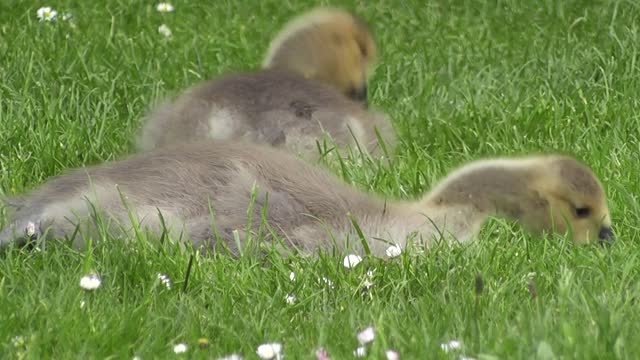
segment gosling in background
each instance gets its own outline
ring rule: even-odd
[[[74,238],[74,246],[83,247],[82,233],[96,236],[95,208],[111,235],[129,237],[133,232],[127,206],[140,226],[159,235],[165,230],[175,239],[188,239],[196,246],[213,246],[218,239],[234,252],[238,252],[234,231],[244,240],[247,233],[257,234],[264,211],[270,228],[287,246],[306,254],[333,247],[358,253],[363,253],[351,219],[358,223],[374,255],[383,256],[390,243],[405,248],[413,237],[419,246],[427,246],[442,236],[449,240],[465,241],[476,236],[487,217],[494,216],[515,220],[534,233],[557,231],[563,233],[570,231],[575,242],[610,241],[613,235],[605,194],[599,181],[589,168],[570,157],[556,155],[474,161],[452,172],[418,201],[387,200],[349,186],[322,168],[315,167],[287,152],[259,145],[227,142],[203,142],[139,154],[127,159],[82,169],[48,180],[45,184],[23,197],[8,199],[17,209],[10,223],[0,234],[0,246],[33,238],[52,238],[73,237],[79,224],[82,230]],[[253,195],[252,223],[248,225],[248,210]],[[273,241],[272,233],[264,230],[264,241]],[[216,227],[212,227],[211,208]],[[163,228],[158,212],[162,213]]]
[[[310,159],[318,157],[317,142],[327,137],[340,148],[358,144],[361,150],[376,155],[381,154],[375,128],[391,151],[395,142],[395,135],[388,117],[380,112],[366,109],[367,80],[369,69],[376,59],[376,47],[373,36],[364,22],[345,10],[330,8],[319,8],[301,15],[288,23],[272,42],[265,58],[262,70],[228,75],[196,85],[175,99],[160,106],[146,117],[138,142],[138,149],[146,150],[178,143],[192,142],[203,139],[228,140],[244,140],[286,149]]]
[[[368,103],[367,82],[370,67],[375,63],[377,52],[375,41],[366,23],[354,14],[344,10],[335,8],[317,8],[295,18],[285,25],[272,41],[263,62],[263,69],[278,70],[296,73],[306,78],[320,81],[332,86],[345,95],[357,101]]]

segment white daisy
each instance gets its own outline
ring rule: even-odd
[[[360,344],[363,345],[369,343],[373,341],[375,337],[375,332],[374,328],[370,326],[366,328],[357,334],[357,338]]]
[[[186,352],[188,348],[186,344],[184,343],[180,343],[176,345],[173,348],[174,353],[179,354],[185,353]]]
[[[56,19],[57,15],[57,11],[54,10],[50,7],[42,7],[37,10],[37,16],[40,21],[52,21]]]
[[[343,264],[345,268],[352,268],[356,266],[362,261],[361,257],[357,255],[352,254],[346,256],[343,261]]]
[[[385,352],[386,358],[388,360],[399,360],[399,356],[398,352],[397,352],[393,350],[388,350]]]
[[[167,25],[163,24],[159,26],[158,31],[160,34],[168,38],[172,36],[172,32],[170,28]]]
[[[277,360],[281,359],[281,355],[282,345],[279,343],[267,343],[259,346],[256,351],[257,354],[261,359],[266,360],[277,359]]]
[[[400,246],[394,244],[388,247],[385,252],[386,252],[387,257],[392,258],[400,256],[402,252],[402,250]]]
[[[451,340],[450,342],[444,343],[441,344],[441,348],[444,352],[448,352],[457,350],[461,349],[462,345],[460,341],[458,340]]]
[[[159,3],[156,8],[158,12],[164,12],[162,13],[168,12],[172,12],[174,11],[174,7],[173,5],[169,3],[163,2],[164,3]]]
[[[295,296],[291,294],[287,294],[285,297],[285,302],[289,305],[293,305],[295,303],[296,299],[296,297]]]
[[[80,280],[80,285],[83,289],[88,290],[94,290],[100,287],[101,283],[101,280],[98,274],[93,273],[83,276]]]

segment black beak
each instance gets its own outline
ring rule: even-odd
[[[611,244],[615,241],[615,236],[611,227],[607,226],[603,226],[600,230],[598,235],[599,241],[602,244]]]
[[[352,99],[359,102],[362,102],[367,109],[368,105],[367,86],[366,84],[362,86],[357,88],[354,88],[350,91],[349,96]]]

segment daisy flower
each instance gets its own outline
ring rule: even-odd
[[[160,3],[156,6],[156,10],[159,12],[165,13],[168,12],[172,12],[174,11],[174,7],[173,5],[169,3],[163,2],[164,3]]]
[[[398,352],[397,352],[393,350],[388,350],[385,352],[386,358],[388,360],[399,360],[399,356]]]
[[[186,344],[184,343],[180,343],[176,345],[173,348],[174,353],[179,354],[185,353],[186,352],[188,348]]]
[[[374,328],[370,326],[366,328],[357,334],[357,338],[360,344],[363,345],[369,343],[373,341],[375,337],[375,332]]]
[[[79,284],[83,289],[88,290],[94,290],[100,287],[101,283],[101,279],[100,279],[99,275],[95,274],[96,273],[92,273],[82,277]]]
[[[172,36],[172,32],[170,28],[167,25],[163,24],[159,26],[158,31],[159,33],[167,38],[171,37]]]
[[[361,257],[357,255],[352,254],[347,256],[343,259],[343,264],[345,268],[352,268],[356,266],[362,261]]]
[[[295,296],[291,294],[287,294],[285,297],[285,302],[289,305],[293,305],[295,303],[296,299],[296,297]]]
[[[394,244],[388,247],[385,252],[386,252],[387,257],[392,258],[400,256],[402,252],[402,250],[400,247],[400,246]]]
[[[52,21],[56,19],[57,15],[57,11],[53,10],[52,8],[47,6],[48,7],[42,7],[37,10],[37,16],[40,21]]]
[[[259,357],[264,360],[269,360],[274,359],[281,360],[281,355],[282,345],[279,343],[267,343],[261,345],[257,348],[256,352]]]

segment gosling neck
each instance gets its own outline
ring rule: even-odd
[[[525,205],[534,202],[544,201],[531,185],[535,182],[535,173],[532,169],[533,162],[506,160],[490,160],[474,162],[453,172],[437,185],[423,200],[423,205],[430,207],[470,208],[479,215],[487,216],[494,215],[518,220],[523,214]]]

